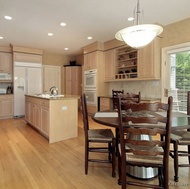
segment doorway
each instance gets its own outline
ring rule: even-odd
[[[168,95],[169,96],[173,96],[173,111],[177,111],[184,112],[186,113],[187,109],[187,93],[190,89],[190,43],[185,43],[179,45],[163,48],[162,53],[162,101],[166,103]]]

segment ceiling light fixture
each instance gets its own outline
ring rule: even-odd
[[[53,36],[53,33],[48,33],[48,36]]]
[[[3,39],[2,35],[1,37],[0,35],[0,39]]]
[[[4,18],[8,20],[12,20],[12,17],[8,16],[4,16]]]
[[[140,24],[140,13],[141,15],[139,0],[137,2],[137,6],[134,11],[134,19],[135,17],[135,12],[136,14],[136,26],[135,23],[135,18],[134,21],[134,26],[128,27],[123,29],[119,31],[115,34],[115,38],[118,40],[123,41],[129,45],[130,46],[136,49],[139,49],[147,45],[157,36],[162,33],[163,29],[161,26],[153,24]]]
[[[64,26],[62,27],[66,26],[66,23],[62,22],[61,24],[60,22],[60,26]]]
[[[68,48],[64,48],[66,51],[70,49]]]
[[[90,36],[86,38],[89,40],[91,40],[93,38]]]

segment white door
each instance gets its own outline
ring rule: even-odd
[[[186,109],[182,106],[186,106],[187,105],[183,105],[183,101],[187,100],[186,99],[186,96],[184,97],[185,99],[181,100],[179,96],[179,93],[180,89],[176,86],[179,86],[178,82],[176,78],[177,73],[176,64],[176,55],[179,53],[183,52],[190,51],[190,43],[185,43],[179,45],[163,48],[162,53],[162,100],[163,102],[167,102],[168,95],[169,96],[173,96],[173,111],[186,111]],[[181,106],[182,108],[179,107]]]

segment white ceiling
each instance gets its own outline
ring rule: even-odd
[[[133,23],[126,20],[128,17],[133,16],[133,12],[138,0],[0,0],[0,36],[4,36],[0,41],[0,45],[7,45],[12,44],[21,46],[39,48],[49,52],[70,55],[76,55],[82,52],[80,48],[93,42],[98,41],[104,42],[113,39],[117,31],[133,24]],[[144,13],[144,24],[149,23],[156,23],[164,26],[190,17],[190,0],[140,0],[140,6]],[[6,14],[13,18],[11,21],[3,19]],[[64,22],[68,25],[65,27],[60,27],[60,22]],[[54,34],[51,38],[46,34],[50,32]],[[87,40],[87,36],[92,36],[93,40]],[[69,51],[64,50],[65,47],[69,47]]]

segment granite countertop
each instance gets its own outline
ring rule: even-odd
[[[62,95],[64,94],[57,95],[53,96],[55,95],[43,94],[35,94],[31,95],[24,95],[27,96],[37,98],[47,99],[52,100],[59,100],[74,99],[79,99],[80,97],[81,96],[73,95]]]

